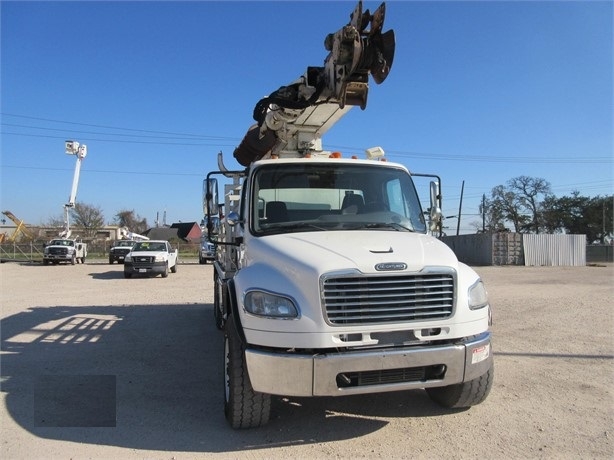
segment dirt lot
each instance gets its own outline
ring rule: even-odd
[[[614,291],[613,265],[585,267],[476,267],[488,286],[494,313],[495,384],[487,402],[466,411],[446,411],[433,404],[422,390],[361,397],[307,399],[275,398],[272,421],[264,428],[234,432],[224,421],[222,401],[222,336],[213,326],[211,267],[186,262],[167,278],[123,279],[122,266],[94,262],[73,266],[47,266],[10,263],[0,264],[2,306],[1,339],[2,406],[0,410],[0,457],[7,459],[57,458],[62,459],[325,458],[611,458],[614,454],[614,401],[612,392],[614,355],[612,302]]]

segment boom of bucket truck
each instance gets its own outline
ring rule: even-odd
[[[249,128],[233,156],[245,169],[230,170],[218,154],[218,170],[208,173],[204,184],[205,216],[221,216],[213,272],[215,325],[224,332],[224,408],[226,419],[234,429],[265,425],[271,415],[271,394],[289,397],[343,396],[424,388],[433,401],[447,408],[469,407],[485,400],[491,389],[494,373],[490,335],[491,311],[485,287],[475,271],[458,261],[451,249],[431,235],[441,221],[441,200],[438,183],[432,181],[430,222],[428,226],[409,170],[403,165],[384,161],[384,150],[379,147],[366,149],[366,159],[344,159],[340,153],[322,150],[322,135],[354,105],[366,109],[369,75],[379,84],[389,75],[394,53],[394,32],[382,32],[385,13],[384,3],[371,14],[359,1],[347,24],[324,39],[328,54],[322,67],[309,67],[303,76],[259,101],[254,110],[255,124]],[[224,180],[224,195],[221,203],[217,179]],[[211,223],[207,231],[214,236]]]
[[[71,233],[70,226],[70,209],[74,208],[77,192],[82,161],[87,156],[87,146],[78,142],[70,140],[65,141],[65,153],[67,154],[76,156],[76,161],[71,190],[68,201],[64,206],[64,229],[60,234],[61,237],[66,238],[70,238]]]
[[[45,245],[43,253],[43,265],[65,263],[69,263],[73,265],[79,262],[84,263],[87,256],[87,244],[81,241],[71,237],[72,232],[70,228],[70,209],[74,208],[78,186],[81,164],[87,153],[87,149],[86,145],[80,145],[77,141],[67,140],[65,143],[65,153],[77,157],[73,179],[71,191],[68,201],[64,206],[64,229],[60,232],[59,237],[52,240]]]

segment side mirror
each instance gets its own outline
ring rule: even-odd
[[[429,229],[433,232],[437,231],[441,224],[442,218],[441,202],[441,198],[439,188],[439,184],[434,181],[430,181],[430,206],[429,225]]]
[[[203,180],[203,212],[205,216],[217,215],[219,213],[218,196],[218,186],[217,179],[213,178]]]
[[[238,223],[240,222],[239,216],[235,211],[231,211],[226,217],[226,219],[228,223],[230,226],[234,226]]]

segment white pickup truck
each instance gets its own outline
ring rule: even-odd
[[[52,240],[45,245],[43,253],[43,265],[48,265],[49,263],[58,264],[62,262],[69,263],[73,265],[79,262],[84,263],[87,255],[87,245],[83,242],[67,238],[58,238]]]
[[[164,240],[149,240],[145,241],[136,242],[129,253],[125,256],[124,263],[124,278],[131,278],[134,274],[155,276],[159,274],[163,277],[167,277],[169,271],[176,274],[178,259],[178,250],[172,248],[169,242]]]

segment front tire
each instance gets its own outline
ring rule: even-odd
[[[170,269],[172,273],[176,273],[177,271],[177,263],[175,263],[175,265]]]
[[[163,278],[167,278],[169,271],[168,264],[167,262],[161,275]]]
[[[235,429],[253,428],[265,425],[270,420],[271,395],[254,391],[251,385],[245,359],[245,347],[238,335],[233,315],[230,315],[225,324],[224,337],[224,406],[225,416],[229,424]]]
[[[76,256],[73,255],[70,262],[72,264],[70,265],[75,265],[76,263]]]
[[[473,380],[443,387],[431,388],[426,389],[429,396],[433,401],[446,408],[467,408],[479,404],[485,400],[491,390],[494,378],[494,362],[486,373]]]

